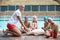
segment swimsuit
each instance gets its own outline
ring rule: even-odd
[[[16,27],[14,24],[8,23],[7,26],[8,29],[10,30]]]

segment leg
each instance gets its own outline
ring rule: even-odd
[[[16,27],[10,30],[11,32],[9,33],[13,33],[12,34],[17,36],[21,36],[21,34],[20,30]]]
[[[16,35],[16,33],[9,30],[6,30],[5,33],[8,34],[9,33],[13,35]]]
[[[5,32],[3,29],[3,33],[6,35],[8,35],[8,33],[15,35],[16,35],[16,33],[11,31],[8,29],[7,28]]]
[[[16,36],[21,36],[21,34],[20,30],[16,27],[10,30],[8,29],[6,29],[5,33],[8,34],[9,33]]]
[[[8,23],[7,26],[7,27],[9,30],[10,31],[7,30],[7,33],[12,33],[13,35],[20,36],[21,34],[20,30],[13,24]]]
[[[45,35],[47,36],[51,36],[50,35],[49,31],[46,31]]]

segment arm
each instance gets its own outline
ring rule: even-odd
[[[52,36],[51,37],[55,36],[54,35],[54,27],[52,30]]]
[[[29,27],[32,28],[31,24],[29,22]]]
[[[49,28],[51,26],[50,22],[46,27],[47,28]]]
[[[58,33],[58,27],[55,23],[55,26],[53,26],[52,31],[52,38],[54,35],[54,33]]]
[[[26,28],[24,29],[27,29],[23,22],[22,23],[22,18],[18,16],[17,17],[19,21],[22,25],[24,27]]]
[[[33,31],[34,29],[32,22],[31,24],[30,22],[30,26]]]
[[[57,30],[56,26],[57,25],[53,26],[52,27],[52,38],[54,35],[55,32],[56,34],[56,28]]]
[[[44,22],[44,27],[43,25],[42,29],[46,28],[45,24]]]
[[[38,23],[36,23],[36,28],[35,26],[36,30],[38,27]]]
[[[44,22],[44,26],[42,28],[45,32],[46,30],[46,26]]]

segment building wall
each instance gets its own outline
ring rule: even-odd
[[[60,0],[53,0],[59,3],[60,5]]]
[[[57,2],[53,0],[0,0],[0,5],[18,5],[22,4],[29,5],[59,5],[58,2]]]
[[[60,5],[26,5],[25,8],[24,12],[22,12],[23,17],[24,16],[26,15],[33,16],[31,15],[43,16],[47,15],[50,16],[48,15],[52,16],[56,16],[60,15]],[[0,16],[5,15],[3,16],[7,15],[5,16],[11,16],[12,15],[14,11],[18,9],[19,5],[12,5],[8,6],[0,6]]]
[[[40,12],[36,11],[31,12],[29,11],[24,11],[23,13],[22,11],[22,16],[34,16],[32,15],[41,16],[60,16],[60,11],[47,11],[49,12],[43,11]],[[15,12],[0,12],[0,16],[10,16]]]

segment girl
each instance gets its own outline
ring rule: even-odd
[[[37,22],[37,18],[34,14],[32,24],[31,23],[32,29],[32,30],[37,29],[38,25]]]

